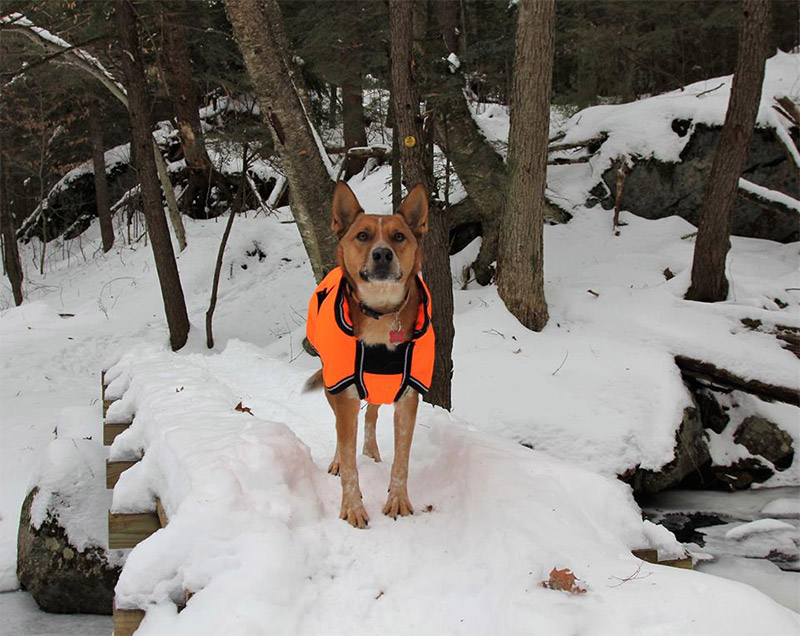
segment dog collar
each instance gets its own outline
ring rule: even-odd
[[[384,312],[380,312],[368,306],[360,300],[358,302],[359,309],[366,315],[369,317],[377,320],[386,315],[397,314],[404,308],[408,301],[410,292],[407,292],[405,299],[400,305],[393,309]]]

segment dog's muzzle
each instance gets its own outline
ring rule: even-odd
[[[393,282],[402,279],[402,273],[393,251],[389,248],[385,247],[376,247],[371,252],[366,265],[359,273],[363,280],[369,282]]]

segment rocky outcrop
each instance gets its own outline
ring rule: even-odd
[[[742,422],[734,433],[734,441],[745,446],[751,454],[760,456],[772,463],[778,469],[788,468],[792,463],[794,455],[792,437],[774,423],[757,415],[751,415]]]
[[[103,549],[95,547],[80,551],[71,544],[64,528],[60,526],[57,517],[48,512],[46,520],[36,529],[31,522],[31,508],[38,491],[35,487],[25,499],[21,513],[18,540],[18,552],[17,575],[21,584],[34,598],[41,609],[48,612],[69,613],[111,614],[114,588],[119,575],[119,568],[110,565]]]
[[[635,494],[640,495],[653,494],[667,489],[676,487],[689,477],[695,475],[699,476],[701,471],[710,461],[710,457],[706,437],[697,408],[685,408],[682,422],[676,434],[676,443],[674,451],[674,459],[657,471],[637,468],[620,477],[631,485]]]
[[[622,195],[622,208],[644,218],[656,219],[677,215],[698,226],[702,200],[722,128],[698,124],[692,128],[691,121],[675,120],[672,127],[675,134],[682,137],[690,133],[691,139],[682,152],[679,163],[664,163],[654,159],[634,160],[633,168],[626,178]],[[753,136],[742,176],[753,183],[797,197],[800,186],[797,175],[787,157],[786,152],[771,129],[757,128]],[[787,242],[800,239],[800,221],[796,212],[764,208],[739,196],[733,208],[731,234]],[[605,209],[613,209],[616,199],[617,169],[611,168],[603,174],[603,183],[593,189],[587,205],[601,204]]]

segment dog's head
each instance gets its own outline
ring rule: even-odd
[[[422,257],[419,241],[427,231],[428,209],[427,194],[423,185],[419,184],[412,189],[393,215],[365,214],[353,192],[344,182],[339,181],[334,192],[332,228],[339,240],[338,256],[340,264],[351,283],[356,287],[360,299],[377,310],[395,305],[404,298],[407,285],[420,270]]]

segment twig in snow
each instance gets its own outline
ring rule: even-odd
[[[589,293],[596,297],[599,297],[599,293],[598,293],[591,289],[589,289],[588,288],[587,293]]]
[[[551,376],[555,376],[565,363],[568,357],[569,351],[567,350],[565,355],[561,363],[560,364],[551,375]]]
[[[724,81],[717,86],[711,89],[706,90],[699,93],[694,96],[698,98],[704,95],[714,91],[724,86]]]
[[[627,582],[633,580],[648,578],[653,572],[649,572],[642,576],[638,576],[645,561],[640,561],[639,565],[634,573],[628,577],[622,578],[612,576],[611,578],[617,579],[620,582],[614,585],[607,586],[613,588],[618,587]]]
[[[696,231],[689,233],[680,237],[682,241],[683,240],[684,240],[692,238],[696,236],[697,235],[697,231]]]
[[[505,339],[505,335],[495,329],[491,328],[493,329],[485,330],[482,332],[485,333],[492,335],[498,335],[504,339]]]

